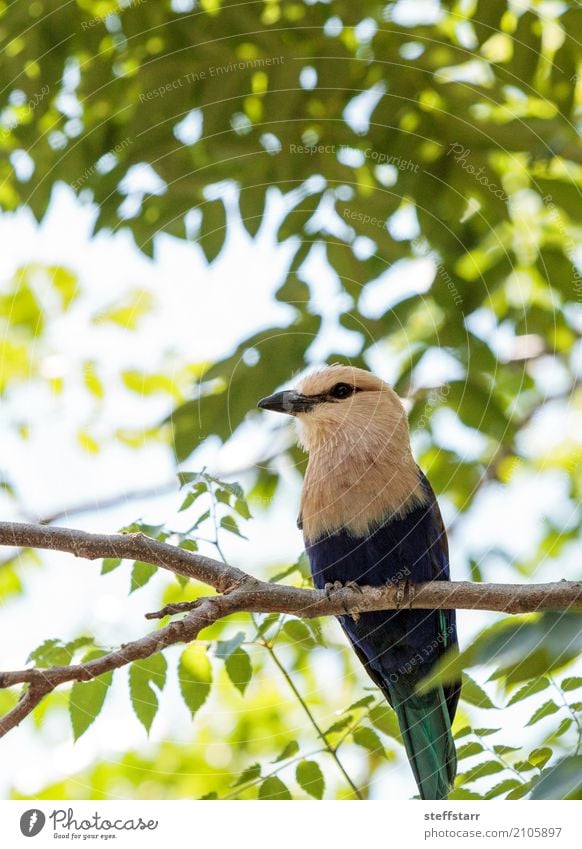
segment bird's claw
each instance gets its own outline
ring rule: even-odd
[[[324,583],[324,591],[328,600],[331,600],[332,593],[345,588],[351,589],[360,593],[364,592],[362,589],[357,583],[350,581],[343,583],[338,581]],[[354,621],[358,621],[360,618],[359,612],[350,612],[344,600],[343,605],[346,614],[351,615]]]
[[[328,600],[331,600],[332,594],[335,590],[336,591],[343,589],[343,584],[339,581],[332,582],[326,582],[324,586],[324,591]]]

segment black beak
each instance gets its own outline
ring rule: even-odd
[[[306,396],[301,395],[291,390],[279,392],[264,398],[258,402],[258,407],[262,409],[272,411],[293,415],[309,411],[313,408],[314,400]]]

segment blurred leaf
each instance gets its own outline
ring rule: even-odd
[[[194,643],[187,647],[181,655],[178,668],[178,674],[181,692],[184,700],[193,717],[209,696],[212,680],[212,669],[206,653],[201,645]]]
[[[296,778],[298,783],[308,794],[317,799],[322,799],[324,794],[325,786],[324,777],[320,767],[316,761],[302,761],[297,765],[296,772]]]
[[[558,711],[560,707],[552,700],[548,700],[536,710],[526,724],[526,726],[530,726],[536,723],[542,719]]]
[[[582,677],[566,677],[561,683],[561,687],[563,691],[570,691],[582,687]]]
[[[112,681],[113,673],[109,671],[87,682],[74,682],[70,692],[69,707],[69,714],[72,726],[74,741],[78,740],[90,726],[101,711],[104,704],[108,689]],[[94,650],[83,657],[83,663],[103,656],[106,652],[99,650]]]
[[[145,316],[153,310],[154,306],[154,302],[151,294],[146,290],[135,289],[127,295],[119,302],[108,307],[95,316],[94,321],[98,324],[112,323],[126,330],[135,330]]]
[[[372,729],[366,726],[360,726],[354,730],[352,736],[354,741],[357,745],[361,746],[374,754],[386,757],[385,750],[379,737]]]
[[[508,706],[515,704],[532,695],[540,692],[546,689],[550,683],[548,679],[542,676],[541,678],[535,679],[519,689],[511,698],[508,702]]]
[[[237,779],[232,786],[235,787],[254,781],[261,776],[261,768],[260,764],[256,763],[246,768]]]
[[[542,769],[553,755],[552,749],[548,747],[543,747],[532,750],[528,757],[529,762],[539,769]]]
[[[132,662],[129,671],[129,686],[132,705],[137,716],[148,734],[159,707],[158,697],[152,686],[153,684],[159,691],[163,690],[166,681],[167,663],[163,654],[159,652],[143,660]]]
[[[485,691],[471,678],[465,673],[462,674],[462,683],[461,698],[467,702],[483,709],[496,709],[497,707],[491,700]]]
[[[504,766],[498,761],[490,760],[488,761],[483,761],[470,769],[465,773],[463,775],[463,783],[469,783],[483,777],[493,775],[504,770]]]
[[[123,561],[119,558],[104,558],[102,562],[101,574],[103,575],[108,573],[114,570],[120,566]]]
[[[238,649],[245,640],[245,636],[244,632],[237,632],[233,637],[225,641],[218,641],[216,647],[216,657],[224,660],[237,649]]]
[[[220,527],[227,531],[236,535],[243,539],[247,539],[240,531],[237,523],[235,519],[231,516],[226,516],[221,518],[220,523]]]
[[[520,782],[514,778],[505,779],[492,787],[486,794],[486,799],[492,799],[497,797],[520,786]]]
[[[369,713],[370,720],[375,727],[383,733],[402,744],[402,737],[394,711],[387,705],[380,703],[372,708]]]
[[[277,763],[284,760],[294,756],[299,750],[299,746],[296,740],[291,740],[289,742],[275,759],[270,762],[273,763]]]
[[[312,633],[305,622],[298,619],[289,619],[284,624],[282,630],[290,639],[305,648],[313,648],[316,643]]]
[[[474,742],[469,742],[457,748],[457,756],[459,760],[468,757],[481,753],[484,749],[480,743]]]
[[[149,581],[157,571],[157,567],[151,564],[140,561],[135,561],[133,565],[131,576],[130,593],[131,593],[142,587],[149,582]]]
[[[531,796],[531,800],[550,799],[560,799],[571,798],[578,799],[582,798],[582,756],[567,757],[544,772],[534,788]]]
[[[580,628],[580,616],[574,613],[556,613],[533,614],[502,620],[483,631],[467,649],[455,657],[444,656],[419,687],[420,692],[426,692],[437,683],[454,681],[464,668],[495,662],[497,678],[504,674],[512,684],[525,680],[564,666],[582,650],[582,632]]]
[[[264,780],[260,786],[258,797],[261,800],[291,800],[291,795],[285,784],[276,776],[270,776]]]
[[[226,672],[231,681],[243,696],[252,676],[252,666],[248,653],[241,648],[237,648],[227,655],[225,663]]]

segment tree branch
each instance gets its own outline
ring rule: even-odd
[[[170,605],[155,613],[147,614],[147,619],[185,612],[184,617],[94,660],[74,665],[0,672],[0,689],[23,684],[29,685],[15,707],[0,719],[0,737],[17,726],[47,694],[63,683],[89,680],[137,660],[145,659],[169,646],[194,640],[201,630],[221,618],[236,612],[292,614],[304,618],[332,615],[357,614],[378,610],[406,608],[425,609],[470,609],[517,613],[550,610],[582,610],[582,582],[563,581],[536,585],[506,584],[483,584],[437,581],[419,584],[402,583],[380,587],[340,587],[329,592],[291,587],[262,581],[236,568],[211,558],[151,539],[142,534],[98,534],[72,529],[39,525],[0,522],[0,545],[20,546],[66,552],[87,559],[111,557],[137,559],[215,587],[221,595],[204,597],[193,602]]]

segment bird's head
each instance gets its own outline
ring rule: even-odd
[[[334,365],[316,370],[302,379],[294,389],[282,391],[261,400],[258,405],[262,409],[285,413],[296,418],[299,441],[308,450],[336,450],[344,445],[356,452],[360,449],[378,450],[379,443],[385,448],[392,442],[401,448],[409,445],[408,430],[406,415],[402,402],[389,385],[368,371],[350,366]]]

